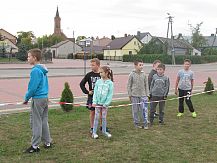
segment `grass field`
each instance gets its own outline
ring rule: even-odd
[[[22,62],[16,58],[10,58],[10,61],[9,58],[4,58],[0,57],[0,62],[4,63],[17,62]]]
[[[30,146],[31,132],[29,126],[29,113],[22,113],[10,115],[0,115],[0,163],[29,162],[54,163],[57,162],[61,163],[66,162],[70,163],[89,162],[120,162],[169,163],[211,163],[217,161],[217,111],[217,94],[211,95],[199,95],[192,98],[198,116],[194,120],[186,107],[184,117],[176,118],[177,110],[177,101],[170,101],[166,104],[165,119],[165,125],[159,127],[156,119],[154,126],[148,130],[140,129],[135,129],[133,126],[130,107],[116,108],[110,109],[108,113],[108,126],[111,130],[112,138],[108,139],[99,133],[99,139],[93,140],[89,134],[89,119],[87,109],[78,107],[73,111],[69,113],[64,113],[61,109],[50,110],[49,115],[50,130],[55,144],[54,148],[47,150],[42,147],[40,153],[36,154],[23,154],[22,151]]]

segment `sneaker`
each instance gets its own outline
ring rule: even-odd
[[[92,138],[97,139],[98,137],[98,135],[94,133],[92,134]]]
[[[149,129],[148,126],[144,126],[144,129],[147,130]]]
[[[93,132],[93,128],[90,128],[90,134],[94,133]]]
[[[38,146],[36,149],[31,146],[32,147],[30,147],[23,152],[26,153],[30,153],[39,152],[40,150]]]
[[[165,125],[164,121],[159,121],[159,125]]]
[[[158,117],[159,114],[156,112],[154,113],[154,117]]]
[[[184,115],[184,113],[180,113],[180,111],[177,115],[177,117],[180,117]]]
[[[107,126],[106,128],[106,132],[110,132],[109,128]],[[102,131],[102,126],[100,126],[100,131]]]
[[[196,112],[192,112],[192,117],[195,118],[196,118],[197,115]]]
[[[109,132],[105,132],[104,135],[109,138],[112,136]]]
[[[141,129],[142,129],[142,126],[136,125],[135,126],[136,128]]]
[[[47,149],[52,148],[53,147],[53,143],[48,143],[50,144],[44,144],[44,148]]]

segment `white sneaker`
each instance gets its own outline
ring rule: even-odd
[[[98,135],[94,133],[92,134],[92,138],[97,139],[98,137]]]
[[[147,130],[149,129],[148,126],[144,126],[144,129]]]
[[[104,135],[109,138],[112,136],[110,133],[106,132],[105,131]]]

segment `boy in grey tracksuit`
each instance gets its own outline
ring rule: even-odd
[[[139,128],[143,128],[139,125],[139,112],[141,112],[142,117],[144,120],[144,129],[148,129],[148,122],[147,124],[148,116],[148,108],[147,110],[148,104],[148,99],[147,95],[149,94],[147,79],[143,71],[142,72],[143,66],[143,62],[141,61],[135,61],[134,63],[135,69],[130,73],[127,86],[127,89],[130,100],[132,104],[132,113],[135,127]]]
[[[165,65],[163,64],[159,64],[157,68],[157,74],[154,75],[151,83],[150,90],[150,97],[152,104],[152,106],[150,110],[150,125],[153,125],[155,110],[156,112],[156,107],[158,103],[159,103],[159,124],[164,124],[164,114],[165,102],[164,100],[166,99],[169,91],[170,82],[168,77],[164,75],[165,67]],[[160,102],[153,102],[155,101],[160,101]],[[163,101],[161,101],[162,99]]]

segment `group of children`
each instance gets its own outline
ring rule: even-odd
[[[156,108],[159,103],[159,125],[164,125],[164,114],[165,104],[169,91],[170,86],[170,82],[169,78],[164,74],[166,68],[164,64],[162,64],[160,60],[155,60],[153,63],[153,68],[149,74],[147,78],[143,70],[143,61],[137,59],[134,64],[135,69],[130,73],[127,86],[128,95],[132,104],[132,111],[133,121],[136,128],[142,128],[147,129],[153,125],[155,117],[157,117]],[[175,94],[179,96],[179,107],[177,117],[180,117],[184,115],[184,99],[191,113],[193,118],[196,118],[197,114],[194,110],[193,105],[191,101],[191,96],[193,88],[194,80],[193,72],[190,70],[191,62],[189,59],[184,59],[184,68],[178,72],[176,79],[175,88]],[[150,105],[150,117],[148,121],[148,102]],[[139,117],[141,117],[143,122],[139,121]],[[147,125],[149,121],[150,125]],[[148,101],[149,98],[149,102]]]
[[[159,103],[159,124],[164,124],[164,115],[165,103],[169,90],[170,85],[169,78],[164,75],[165,69],[165,65],[158,60],[153,63],[153,68],[149,74],[148,80],[143,70],[143,62],[139,60],[134,62],[135,69],[130,73],[127,86],[128,95],[132,104],[132,114],[135,127],[140,128],[148,129],[149,125],[152,126],[155,118],[157,114],[156,109],[157,104]],[[32,137],[31,146],[24,151],[27,153],[32,153],[40,151],[39,145],[42,139],[45,148],[51,148],[53,145],[49,130],[48,117],[48,80],[47,75],[48,71],[46,67],[40,63],[42,57],[40,49],[32,49],[28,51],[28,61],[30,65],[33,65],[30,75],[30,80],[23,104],[27,104],[30,99],[31,99],[30,123],[32,131]],[[107,114],[108,108],[112,100],[114,86],[113,85],[113,73],[109,66],[104,66],[100,67],[100,60],[96,58],[91,60],[91,72],[87,73],[80,83],[80,87],[83,92],[88,95],[86,107],[90,110],[90,131],[94,139],[98,138],[97,130],[99,121],[100,118],[100,129],[105,136],[109,138],[112,136],[107,127]],[[183,116],[184,112],[184,107],[183,103],[185,99],[187,105],[192,113],[192,117],[197,117],[193,107],[190,96],[192,92],[194,79],[193,72],[189,69],[191,65],[191,61],[187,59],[184,62],[184,69],[179,71],[177,76],[175,88],[175,93],[179,95],[179,110],[178,117]],[[150,103],[150,119],[148,119],[148,103]],[[139,112],[141,113],[141,117],[143,120],[143,125],[140,124]],[[86,88],[86,83],[88,83],[89,89]],[[189,98],[181,98],[184,96]]]

